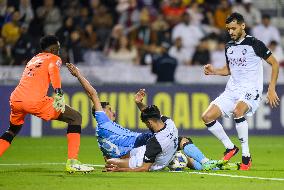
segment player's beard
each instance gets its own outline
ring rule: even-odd
[[[238,36],[234,39],[232,39],[236,42],[238,42],[240,39],[243,33],[241,30],[237,35]]]

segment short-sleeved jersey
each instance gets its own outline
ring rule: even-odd
[[[61,88],[60,68],[62,63],[61,58],[53,54],[49,53],[39,53],[30,60],[27,64],[21,78],[20,82],[16,88],[13,92],[11,96],[11,100],[22,101],[24,100],[33,102],[38,101],[45,97],[47,94],[50,82],[51,82],[54,89]]]
[[[119,158],[129,153],[135,146],[135,145],[137,138],[142,134],[140,133],[134,132],[129,130],[129,129],[124,128],[115,122],[111,121],[103,111],[94,111],[93,114],[98,124],[96,128],[96,134],[98,143],[100,148],[104,155],[105,156],[112,158]]]
[[[239,42],[230,41],[226,44],[225,53],[228,66],[229,65],[231,76],[227,84],[226,89],[233,90],[239,88],[248,89],[252,89],[256,90],[260,93],[262,93],[263,87],[263,70],[262,59],[266,60],[271,54],[269,50],[264,44],[264,43],[257,39],[251,36],[247,35],[244,39]]]
[[[150,169],[151,170],[158,170],[162,169],[167,166],[172,159],[178,147],[178,131],[174,123],[171,119],[168,118],[163,116],[162,119],[165,124],[165,126],[159,131],[153,134],[155,135],[147,141],[143,162],[148,163],[153,163],[153,164]]]

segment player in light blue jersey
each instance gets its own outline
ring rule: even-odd
[[[99,145],[100,148],[106,158],[119,158],[125,156],[134,148],[145,145],[148,139],[153,136],[152,132],[144,133],[138,133],[125,128],[124,128],[115,122],[115,113],[111,109],[111,107],[108,102],[101,102],[101,106],[104,111],[97,111],[93,107],[93,114],[98,124],[96,128],[96,134]]]
[[[147,140],[153,135],[152,132],[144,133],[139,133],[131,131],[121,126],[115,122],[115,112],[112,110],[110,105],[106,102],[100,102],[97,92],[84,77],[80,74],[79,69],[72,64],[67,63],[66,65],[69,70],[79,81],[85,90],[87,94],[91,100],[93,104],[93,116],[95,117],[98,124],[96,132],[98,143],[100,148],[103,153],[105,159],[111,158],[115,158],[128,157],[129,152],[134,148],[141,146],[146,145]]]

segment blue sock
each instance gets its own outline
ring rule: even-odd
[[[187,156],[192,158],[198,162],[202,164],[202,162],[201,161],[206,158],[202,152],[200,151],[198,147],[197,147],[193,144],[187,144],[186,147],[185,145],[183,150],[184,152]]]
[[[203,170],[203,169],[202,165],[198,162],[199,161],[193,160],[193,164],[192,162],[193,166],[193,168],[196,170]]]

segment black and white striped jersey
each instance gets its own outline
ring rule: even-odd
[[[165,124],[165,126],[159,131],[153,134],[155,135],[147,141],[146,148],[144,155],[143,162],[148,163],[153,163],[153,164],[150,169],[151,170],[159,170],[167,166],[172,159],[178,147],[178,131],[173,121],[170,119],[162,115],[162,119]]]
[[[261,93],[263,89],[263,70],[262,59],[266,60],[271,54],[270,50],[267,48],[263,42],[251,36],[247,35],[245,38],[238,42],[231,41],[226,44],[225,53],[226,59],[230,69],[231,76],[227,84],[226,89],[232,90],[240,88],[250,89],[254,89]]]

